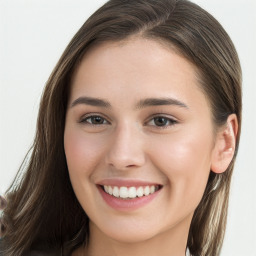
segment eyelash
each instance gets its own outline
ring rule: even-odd
[[[160,114],[152,117],[145,123],[147,125],[157,127],[158,129],[162,129],[167,128],[171,126],[173,126],[179,122],[173,118],[167,117]],[[92,114],[92,115],[85,116],[80,122],[80,123],[88,125],[97,126],[106,125],[111,123],[106,119],[106,118],[96,114]],[[163,122],[163,125],[157,125],[156,123],[157,119],[162,119],[161,120],[161,122]],[[102,121],[99,123],[92,123],[94,122],[96,118],[98,118],[98,121]],[[149,124],[152,122],[154,122],[154,124]],[[88,121],[89,119],[90,121],[90,122]],[[94,121],[93,120],[94,118]]]
[[[145,122],[149,125],[152,121],[153,122],[155,123],[150,125],[150,126],[154,126],[158,128],[158,129],[162,129],[167,128],[171,126],[173,126],[179,122],[173,118],[167,117],[160,114],[158,115],[156,115],[150,118],[149,121]],[[157,125],[156,123],[156,119],[161,119],[161,123],[163,120],[163,125]]]
[[[94,115],[90,115],[83,117],[81,121],[79,122],[81,123],[89,125],[97,126],[102,125],[110,124],[110,122],[106,120],[107,119],[101,116],[102,115],[92,114]],[[94,124],[92,120],[94,118],[99,118],[104,122],[102,123]],[[88,122],[89,119],[91,119],[91,122]]]

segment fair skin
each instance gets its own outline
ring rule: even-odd
[[[121,42],[108,42],[93,48],[86,54],[73,77],[66,119],[64,139],[65,150],[71,183],[78,200],[90,219],[90,238],[88,246],[75,251],[72,255],[131,256],[157,256],[184,256],[190,224],[194,211],[201,199],[206,186],[210,170],[220,173],[226,169],[233,156],[237,124],[235,116],[231,115],[226,126],[215,133],[208,100],[200,88],[195,69],[187,60],[155,41],[141,38],[134,38]],[[139,188],[154,187],[152,193],[131,199],[125,199],[111,195],[102,186],[117,187],[120,194],[120,187],[130,188],[134,187],[136,193]],[[150,200],[144,202],[142,198],[150,198]]]

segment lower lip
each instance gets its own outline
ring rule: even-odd
[[[142,207],[148,204],[154,199],[155,199],[158,194],[160,193],[161,189],[147,196],[137,197],[133,199],[123,199],[112,196],[107,193],[99,186],[98,187],[99,191],[101,195],[104,200],[108,205],[116,210],[123,211],[132,211]]]

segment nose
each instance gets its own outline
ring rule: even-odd
[[[107,154],[106,158],[107,164],[113,167],[118,170],[127,170],[127,168],[134,168],[143,166],[145,162],[145,153],[143,147],[143,136],[137,128],[126,124],[121,127],[117,127],[115,131],[111,136]]]

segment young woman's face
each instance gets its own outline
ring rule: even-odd
[[[66,157],[71,181],[75,193],[81,205],[91,220],[91,228],[115,240],[132,242],[145,240],[167,232],[184,232],[188,230],[194,210],[199,203],[205,189],[211,166],[214,143],[214,132],[209,104],[198,83],[193,65],[169,49],[152,40],[138,38],[121,42],[105,43],[90,50],[83,59],[72,80],[70,97],[67,111],[64,140]]]

